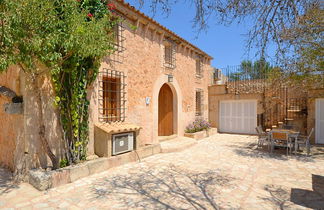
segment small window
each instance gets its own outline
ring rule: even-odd
[[[124,51],[125,50],[124,43],[125,39],[124,34],[125,27],[124,29],[123,24],[122,22],[119,23],[114,26],[114,38],[113,36],[114,40],[114,43],[116,52],[120,53]]]
[[[203,65],[202,58],[201,56],[197,56],[196,61],[196,76],[198,77],[202,77],[203,73]]]
[[[196,92],[196,116],[202,116],[203,112],[203,90],[199,89],[197,89]]]
[[[169,40],[165,40],[164,45],[164,66],[168,68],[172,68],[172,69],[176,67],[176,45],[173,41]]]
[[[120,46],[120,38],[121,34],[120,25],[118,24],[117,23],[114,27],[114,31],[113,29],[114,35],[114,43],[117,45],[115,46]]]
[[[125,88],[124,77],[123,72],[121,72],[110,70],[107,74],[103,74],[102,76],[100,96],[102,96],[102,102],[100,105],[100,109],[101,121],[106,122],[116,122],[125,120]]]
[[[125,51],[124,43],[125,39],[124,34],[125,29],[123,25],[123,22],[117,22],[113,27],[113,29],[110,35],[112,36],[112,44],[111,42],[112,47],[115,51],[114,50],[114,54],[118,54],[123,52],[124,51]]]

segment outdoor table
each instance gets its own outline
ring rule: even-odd
[[[288,133],[288,137],[292,139],[294,139],[295,149],[294,148],[295,155],[297,154],[297,150],[298,144],[297,139],[300,132],[293,130],[289,129],[277,128],[273,128],[269,133],[270,136],[272,131],[286,132]]]

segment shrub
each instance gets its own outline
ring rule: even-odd
[[[205,130],[208,130],[210,127],[210,123],[207,121],[203,119],[199,118],[198,118],[196,119],[195,120],[195,121],[191,123],[186,127],[185,132],[188,133],[193,133]]]

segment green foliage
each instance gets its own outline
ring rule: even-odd
[[[294,65],[290,65],[293,67],[289,75],[291,80],[296,84],[303,84],[304,87],[313,88],[323,88],[324,86],[324,25],[323,21],[324,17],[324,11],[319,4],[315,4],[308,8],[305,14],[299,17],[297,24],[283,32],[282,36],[284,40],[289,42],[294,48],[294,55],[291,60]]]
[[[247,60],[243,60],[237,70],[230,73],[229,78],[231,80],[237,80],[248,79],[252,80],[259,79],[263,79],[268,78],[270,74],[273,69],[269,62],[268,62],[264,59],[260,59],[254,62]]]
[[[101,59],[105,56],[113,51],[113,47],[112,43],[113,37],[112,29],[118,20],[111,12],[108,7],[106,0],[54,0],[50,1],[46,0],[0,0],[0,71],[6,70],[10,65],[17,64],[21,66],[26,72],[38,75],[46,69],[51,76],[56,94],[55,103],[60,112],[60,118],[64,133],[64,137],[68,146],[67,165],[86,158],[86,148],[88,141],[88,113],[89,101],[86,99],[88,86],[96,79]]]
[[[62,168],[68,166],[68,162],[67,159],[61,159],[60,162],[60,168]]]

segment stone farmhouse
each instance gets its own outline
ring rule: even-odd
[[[124,20],[116,27],[116,51],[113,55],[107,56],[101,64],[99,76],[88,93],[90,104],[90,139],[87,152],[90,157],[94,155],[107,157],[128,151],[132,148],[138,150],[149,146],[153,148],[151,154],[158,150],[159,141],[166,136],[183,136],[185,127],[197,117],[208,119],[208,91],[212,70],[211,64],[212,57],[200,49],[171,31],[122,0],[115,1],[116,11]],[[39,110],[35,103],[35,95],[30,89],[30,78],[16,66],[12,66],[4,73],[0,75],[0,88],[2,88],[0,96],[0,164],[9,168],[13,171],[20,168],[45,168],[49,166],[50,162],[41,145],[36,124]],[[63,157],[64,145],[57,112],[53,105],[54,95],[50,78],[45,75],[42,81],[43,113],[46,119],[46,136],[53,151],[58,157]]]

